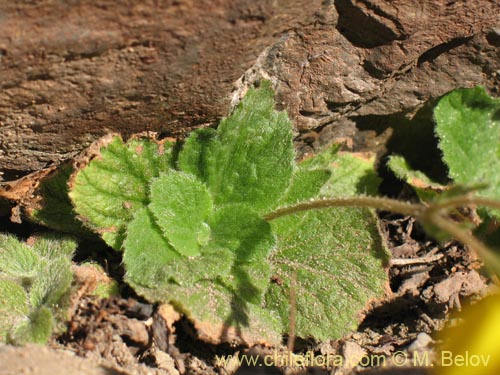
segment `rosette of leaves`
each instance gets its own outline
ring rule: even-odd
[[[41,343],[46,343],[54,330],[58,329],[58,322],[64,321],[65,305],[68,300],[70,287],[72,282],[71,261],[72,256],[77,244],[71,239],[57,238],[47,235],[36,238],[34,244],[30,246],[21,242],[11,235],[0,234],[0,299],[2,303],[0,307],[0,341],[18,344],[23,344],[28,342]]]
[[[70,196],[81,219],[115,249],[123,252],[127,282],[140,294],[151,301],[168,302],[191,319],[202,337],[215,342],[235,340],[241,342],[279,344],[282,334],[288,330],[291,288],[295,293],[296,319],[295,326],[297,335],[319,339],[337,337],[356,326],[358,314],[370,300],[382,296],[387,280],[384,264],[387,256],[380,237],[373,212],[366,209],[341,209],[304,212],[268,221],[265,216],[280,207],[322,196],[345,196],[375,191],[378,181],[373,169],[373,159],[362,155],[340,154],[336,146],[313,158],[297,164],[292,140],[292,126],[285,112],[275,112],[273,94],[269,82],[264,82],[259,89],[251,89],[230,117],[223,120],[217,130],[209,128],[196,130],[185,141],[181,149],[170,143],[146,139],[134,139],[124,142],[116,135],[100,145],[96,156],[77,170],[71,181]]]

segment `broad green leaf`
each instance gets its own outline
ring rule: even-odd
[[[203,178],[207,183],[216,205],[231,203],[243,203],[251,205],[258,213],[264,213],[275,205],[288,186],[292,175],[294,154],[292,139],[292,126],[285,112],[274,112],[273,92],[267,81],[258,89],[250,89],[240,104],[230,116],[222,121],[218,128],[216,137],[209,133],[197,133],[188,140],[185,150],[181,151],[179,158],[182,169]],[[203,158],[198,157],[203,150]]]
[[[204,340],[216,343],[230,342],[235,343],[245,343],[250,346],[258,344],[277,345],[281,344],[282,330],[281,320],[277,314],[261,305],[257,305],[241,299],[235,294],[233,288],[224,285],[216,280],[201,280],[195,287],[170,284],[156,290],[135,286],[134,289],[150,301],[163,302],[168,301],[192,320],[200,335]]]
[[[213,156],[211,155],[213,148],[214,150],[213,142],[217,142],[217,131],[211,128],[205,128],[203,129],[198,129],[192,132],[183,145],[182,151],[179,155],[178,164],[179,169],[187,173],[197,176],[202,181],[208,181],[208,176],[210,165],[209,161]]]
[[[29,279],[35,276],[35,266],[38,262],[39,258],[34,250],[25,244],[20,242],[13,236],[5,234],[0,234],[0,276],[2,273],[14,278],[25,278]]]
[[[378,187],[381,180],[378,176],[374,168],[375,160],[375,155],[371,153],[347,153],[341,152],[334,155],[331,161],[331,165],[330,169],[332,173],[330,179],[321,190],[320,194],[324,196],[339,197],[347,197],[361,194],[364,195],[376,195],[378,191]]]
[[[429,201],[437,198],[441,193],[449,188],[449,187],[440,184],[432,180],[422,172],[417,170],[413,170],[406,160],[402,157],[398,155],[391,155],[387,164],[387,165],[392,172],[400,179],[404,181],[413,188],[422,201]]]
[[[23,345],[30,342],[32,343],[45,344],[51,336],[54,324],[54,319],[51,310],[46,307],[42,307],[35,310],[30,314],[28,318],[24,320],[14,327],[13,330],[9,336],[9,341],[17,345]]]
[[[204,184],[191,175],[176,171],[172,171],[153,180],[150,195],[151,203],[149,207],[164,235],[174,249],[184,256],[195,256],[200,254],[199,248],[208,239],[206,219],[212,208],[212,201],[209,193]]]
[[[140,139],[133,139],[125,143],[116,135],[110,142],[99,149],[99,154],[89,164],[75,172],[69,194],[74,204],[76,212],[80,215],[82,220],[101,235],[106,242],[116,250],[120,250],[124,237],[127,223],[132,220],[134,213],[148,204],[149,183],[153,177],[159,176],[160,172],[170,171],[172,164],[171,155],[172,145],[168,143],[158,143],[152,140]]]
[[[147,287],[154,288],[167,280],[170,275],[166,274],[163,269],[164,265],[181,257],[169,244],[162,234],[161,230],[155,222],[150,211],[146,208],[142,208],[136,214],[134,218],[127,227],[127,236],[124,242],[124,250],[123,261],[125,265],[127,281],[134,286],[139,285]]]
[[[290,303],[290,289],[295,287],[296,303],[296,334],[302,337],[313,337],[320,340],[341,336],[358,324],[355,317],[367,304],[369,300],[382,297],[388,282],[385,266],[388,256],[379,233],[377,218],[371,209],[338,208],[304,212],[276,219],[271,222],[273,232],[277,238],[277,250],[270,256],[274,283],[270,284],[266,297],[267,308],[274,310],[281,316],[285,330],[289,327]],[[332,176],[323,188],[310,189],[308,180],[297,179],[295,184],[302,184],[293,191],[304,191],[302,199],[298,193],[294,200],[303,201],[310,198],[312,191],[324,196],[351,196],[363,193],[375,193],[378,183],[373,166],[375,158],[362,155],[338,154],[336,148],[332,148],[311,159],[307,159],[299,165],[299,170],[306,171],[310,169],[328,167]]]
[[[139,287],[149,288],[153,293],[169,284],[184,285],[192,287],[200,280],[211,279],[228,274],[233,264],[234,256],[227,248],[214,245],[210,243],[201,249],[201,255],[187,257],[179,255],[171,246],[162,235],[161,230],[156,224],[152,215],[147,208],[139,211],[134,219],[128,226],[127,237],[124,243],[124,256],[123,260],[127,271],[126,279],[134,288]]]
[[[272,222],[273,231],[277,236],[277,249],[270,258],[275,279],[280,281],[270,285],[266,298],[267,308],[277,311],[283,320],[284,327],[288,327],[290,292],[293,275],[296,271],[296,334],[302,337],[313,337],[319,340],[324,340],[339,337],[357,326],[356,315],[373,299],[383,297],[388,280],[384,265],[388,259],[378,230],[376,217],[370,210],[345,208],[332,210],[315,210],[277,219]]]
[[[5,342],[10,331],[13,325],[25,317],[28,312],[27,295],[25,289],[20,284],[10,280],[5,280],[0,278],[0,342]]]
[[[217,284],[219,279],[229,288],[233,289],[240,298],[260,303],[270,275],[270,271],[266,259],[274,244],[274,238],[270,230],[270,225],[245,206],[226,206],[216,211],[208,220],[211,230],[211,237],[207,245],[202,247],[200,255],[188,257],[178,256],[161,235],[159,228],[155,227],[152,217],[146,210],[141,210],[129,227],[128,236],[125,242],[124,262],[127,269],[127,281],[134,286],[141,286],[151,289],[152,294],[158,293],[156,289],[165,289],[169,284],[191,287],[204,280],[210,280]],[[174,295],[168,298],[179,298]]]
[[[449,169],[449,176],[458,184],[467,186],[487,183],[488,188],[479,192],[478,195],[493,198],[500,198],[500,173],[493,172],[500,170],[500,100],[489,97],[484,88],[477,87],[470,89],[461,89],[453,91],[442,98],[436,107],[434,113],[436,124],[436,132],[439,138],[439,147],[443,153],[443,159]]]
[[[222,336],[224,323],[228,326],[238,327],[245,339],[254,342],[261,340],[271,340],[275,343],[282,331],[275,317],[261,308],[264,293],[269,282],[270,270],[267,257],[273,248],[275,241],[269,224],[258,216],[252,209],[243,205],[228,205],[214,211],[207,221],[211,229],[209,242],[200,249],[200,256],[178,257],[161,262],[153,252],[147,254],[143,259],[153,259],[155,266],[155,273],[161,272],[164,276],[147,285],[143,284],[145,271],[131,274],[130,262],[137,263],[137,257],[130,259],[131,254],[128,246],[129,236],[125,242],[124,262],[127,268],[127,280],[137,292],[145,296],[148,300],[171,303],[184,312],[197,324],[207,329],[216,327],[220,328]],[[154,246],[140,246],[134,249],[134,254],[143,249],[150,249]],[[142,236],[152,237],[141,224],[143,229]],[[131,230],[132,222],[129,227],[128,236],[135,234]],[[256,336],[259,332],[263,333],[259,340]]]
[[[226,286],[232,287],[239,298],[259,304],[262,300],[262,296],[267,286],[270,275],[270,268],[266,259],[276,243],[269,223],[262,219],[251,209],[244,205],[228,205],[216,211],[209,221],[212,231],[212,239],[208,246],[219,246],[230,249],[235,255],[235,260],[229,277],[223,279]]]
[[[331,171],[326,169],[313,169],[311,170],[300,168],[294,173],[290,186],[280,201],[280,205],[289,205],[307,200],[308,199],[316,197],[319,193],[325,184],[331,177]]]
[[[211,280],[221,277],[228,277],[236,255],[228,248],[219,244],[214,239],[205,246],[201,247],[201,255],[188,257],[179,255],[171,246],[162,235],[161,229],[157,226],[151,213],[146,208],[138,212],[134,220],[128,225],[127,237],[124,243],[125,252],[123,260],[127,271],[126,278],[128,283],[135,288],[144,288],[150,291],[153,295],[163,289],[171,285],[194,287],[202,280]]]

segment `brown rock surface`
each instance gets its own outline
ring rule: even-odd
[[[227,0],[109,1],[12,1],[1,0],[0,8],[0,167],[7,181],[72,156],[102,134],[111,131],[127,134],[148,130],[183,136],[191,127],[214,123],[227,113],[249,85],[262,77],[271,79],[277,88],[279,105],[290,112],[298,132],[312,140],[310,130],[329,132],[329,138],[351,136],[355,130],[354,125],[374,116],[414,113],[427,99],[437,97],[456,87],[482,84],[497,93],[500,74],[500,15],[498,3],[494,0],[413,2],[372,0],[305,1]]]

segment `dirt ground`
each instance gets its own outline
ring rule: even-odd
[[[248,354],[260,358],[273,353],[274,349],[235,347],[228,345],[213,346],[198,340],[191,324],[184,318],[172,324],[172,314],[164,307],[154,306],[132,297],[100,300],[94,297],[85,297],[81,299],[65,333],[54,338],[48,347],[28,346],[24,348],[0,347],[1,375],[14,374],[130,374],[144,375],[247,374],[333,374],[337,375],[358,374],[427,374],[435,359],[436,347],[435,333],[441,329],[450,313],[487,292],[489,282],[487,277],[481,274],[479,261],[462,246],[453,241],[440,245],[427,238],[420,226],[411,218],[381,213],[382,230],[393,258],[389,273],[392,293],[383,300],[373,303],[357,330],[340,339],[320,343],[301,341],[295,342],[295,353],[304,355],[311,351],[317,356],[342,356],[346,363],[355,363],[357,358],[385,358],[383,368],[377,363],[362,360],[361,365],[332,368],[308,367],[268,367],[262,361],[255,367],[238,367],[235,361],[224,365],[216,363],[218,357]],[[422,357],[428,358],[427,363],[414,360]],[[404,366],[400,361],[402,357],[407,358]]]

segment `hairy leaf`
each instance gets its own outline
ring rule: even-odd
[[[450,176],[455,183],[467,186],[482,184],[487,184],[488,188],[478,192],[478,195],[500,199],[500,174],[491,172],[500,169],[500,100],[489,97],[484,88],[477,87],[470,89],[459,89],[448,94],[441,99],[435,109],[434,114],[436,122],[436,132],[439,138],[439,147],[443,153],[443,159],[448,167]]]
[[[210,169],[213,164],[213,160],[209,161],[213,158],[212,151],[215,147],[212,143],[217,142],[217,131],[211,128],[206,128],[202,129],[198,129],[192,132],[183,145],[182,151],[179,155],[178,166],[183,171],[196,176],[202,181],[208,181]]]
[[[339,197],[345,197],[357,195],[373,195],[377,194],[379,184],[381,180],[375,171],[374,165],[375,161],[375,155],[371,153],[348,153],[340,152],[333,156],[330,163],[330,169],[332,174],[329,180],[322,189],[320,194],[324,196]]]
[[[161,229],[156,224],[152,215],[146,208],[137,213],[135,218],[128,227],[127,237],[124,244],[125,251],[123,260],[127,270],[127,281],[135,287],[142,287],[150,289],[153,294],[166,285],[172,284],[193,287],[199,280],[212,279],[221,276],[227,275],[230,271],[234,256],[227,248],[213,245],[210,241],[202,250],[199,256],[186,257],[181,255],[172,248],[162,235]]]
[[[163,262],[158,262],[158,255],[155,259],[155,274],[162,274],[163,278],[158,277],[151,283],[145,286],[143,273],[152,271],[144,266],[143,270],[132,273],[128,263],[138,264],[137,258],[139,253],[143,254],[154,247],[139,244],[131,252],[128,246],[128,237],[125,243],[124,262],[128,269],[127,278],[129,283],[141,294],[150,300],[173,303],[179,310],[184,312],[199,325],[210,331],[217,327],[223,330],[223,322],[236,327],[243,332],[244,340],[270,340],[275,341],[282,331],[276,328],[277,320],[260,308],[269,281],[270,271],[267,256],[273,248],[274,240],[270,225],[248,207],[243,205],[229,205],[216,210],[207,221],[211,229],[210,241],[200,249],[201,255],[192,257],[176,257]],[[257,339],[256,335],[260,330],[266,334]],[[156,251],[165,246],[164,241]],[[145,253],[144,261],[150,257]],[[129,235],[134,236],[129,227]],[[148,238],[154,237],[146,232]],[[135,259],[128,258],[135,255]],[[263,320],[258,319],[259,315]]]
[[[353,317],[366,306],[369,300],[381,297],[384,293],[388,279],[384,266],[388,257],[378,230],[376,215],[370,210],[366,209],[343,208],[345,209],[307,211],[271,221],[273,231],[277,237],[277,249],[271,256],[270,261],[272,266],[274,283],[270,284],[266,297],[267,307],[276,311],[281,317],[285,330],[288,326],[290,313],[289,306],[291,289],[295,287],[296,303],[296,334],[302,337],[313,337],[320,340],[340,336],[356,326],[357,322]],[[299,165],[299,171],[307,171],[311,168],[329,167],[332,175],[326,185],[316,193],[328,196],[352,196],[357,194],[376,191],[378,180],[375,176],[373,166],[374,158],[354,155],[340,154],[333,148],[319,155],[317,159],[308,159]],[[310,181],[295,180],[297,184],[303,183],[304,188],[304,200],[310,197]],[[296,186],[295,191],[302,190]]]
[[[54,324],[54,319],[51,310],[46,307],[41,307],[35,310],[24,320],[14,327],[9,337],[9,341],[17,345],[23,345],[30,342],[32,343],[45,344],[50,338]]]
[[[170,171],[172,165],[171,154],[173,144],[165,143],[158,143],[151,140],[141,139],[132,139],[125,144],[117,135],[106,144],[100,147],[98,155],[91,160],[89,164],[75,172],[69,194],[75,206],[76,211],[91,228],[101,234],[104,240],[116,250],[120,250],[124,237],[127,223],[132,220],[134,213],[149,203],[148,196],[150,180],[154,177],[159,176],[160,172]]]
[[[208,237],[205,221],[212,208],[212,200],[204,184],[191,175],[176,171],[172,171],[153,180],[150,195],[151,203],[149,207],[156,219],[157,223],[174,249],[184,256],[195,256],[200,254],[199,246],[205,244]]]
[[[185,148],[179,156],[181,168],[202,178],[206,181],[215,203],[219,205],[227,203],[245,203],[250,205],[259,213],[264,213],[275,205],[290,183],[294,156],[291,125],[286,113],[274,111],[273,93],[268,82],[258,89],[251,89],[234,112],[219,125],[216,136],[208,132],[194,134],[188,141]]]
[[[434,181],[433,181],[421,171],[413,170],[406,160],[402,157],[398,155],[392,155],[389,159],[387,165],[392,172],[400,179],[404,181],[414,189],[422,201],[429,201],[437,198],[441,193],[449,188]]]
[[[14,236],[2,234],[0,236],[0,275],[2,273],[14,278],[24,278],[31,279],[35,274],[35,266],[39,258],[33,249],[18,241]]]
[[[25,290],[20,284],[13,281],[0,278],[0,301],[2,301],[0,305],[0,342],[5,342],[12,327],[15,324],[28,313],[27,295]]]
[[[8,235],[0,235],[0,296],[6,310],[4,313],[0,306],[0,340],[21,344],[27,342],[46,342],[54,327],[54,315],[59,316],[59,310],[63,309],[67,301],[70,287],[72,281],[71,260],[76,244],[72,239],[62,238],[58,240],[51,234],[33,238],[34,244],[29,246]]]
[[[320,210],[302,213],[272,221],[272,227],[278,238],[277,250],[270,258],[275,278],[278,282],[271,284],[267,294],[267,307],[277,311],[280,315],[286,327],[288,326],[290,290],[294,273],[296,273],[296,333],[302,337],[314,337],[320,340],[341,336],[356,326],[358,322],[352,318],[364,308],[369,300],[382,297],[388,280],[384,267],[387,257],[378,231],[376,218],[370,210],[352,209],[339,209],[335,210]]]

